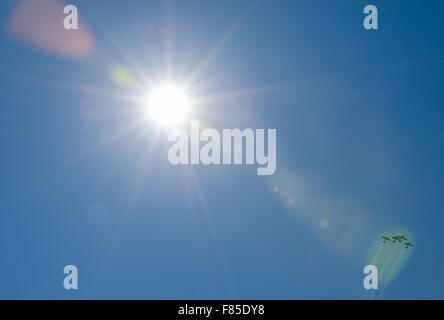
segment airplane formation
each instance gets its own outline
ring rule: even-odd
[[[414,246],[410,241],[406,241],[408,240],[404,235],[397,235],[393,236],[382,236],[381,238],[383,239],[382,242],[384,245],[387,241],[395,243],[397,242],[402,243],[402,241],[405,241],[404,244],[404,248],[407,249]]]

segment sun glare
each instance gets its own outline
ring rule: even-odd
[[[173,86],[164,86],[162,87],[155,88],[148,94],[147,101],[147,111],[150,118],[159,124],[166,126],[173,126],[178,124],[186,119],[190,111],[191,106],[191,102],[185,91],[181,88]]]

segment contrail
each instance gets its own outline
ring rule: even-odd
[[[371,262],[371,265],[376,265],[382,252],[382,248],[383,249],[385,245],[384,241],[383,243],[381,243],[374,257]],[[375,294],[375,290],[373,290],[371,296],[372,301],[373,299]]]
[[[381,243],[374,257],[371,262],[372,265],[376,265],[377,261],[378,263],[379,257],[381,254],[383,248],[385,244],[386,243]]]
[[[387,266],[391,260],[392,257],[395,252],[396,249],[399,244],[399,242],[398,241],[392,249],[383,266],[380,273],[378,273],[378,280],[383,278],[382,277],[382,276]],[[371,300],[373,300],[375,295],[376,291],[373,291],[371,296]]]
[[[399,242],[398,241],[392,249],[391,252],[383,266],[381,270],[381,273],[379,274],[379,278],[382,279],[382,275],[384,274],[385,269],[391,260],[392,257],[395,252],[396,249],[399,244]]]
[[[406,248],[403,248],[402,250],[395,261],[393,266],[386,280],[379,296],[379,300],[381,298],[387,285],[389,282],[397,266],[398,265],[401,258],[405,252],[406,250]]]

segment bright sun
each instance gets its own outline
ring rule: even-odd
[[[147,110],[149,117],[158,123],[165,126],[174,126],[186,119],[190,111],[191,106],[191,102],[185,91],[181,88],[169,85],[156,88],[153,89],[149,94],[147,98]]]

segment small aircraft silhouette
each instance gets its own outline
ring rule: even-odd
[[[385,244],[387,241],[390,241],[390,237],[386,236],[382,236],[381,238],[384,240],[381,242]]]
[[[412,248],[414,245],[410,242],[406,242],[405,244],[404,242],[405,248],[405,249],[409,249],[407,248],[411,246]]]
[[[407,241],[407,238],[403,235],[397,237],[402,240]]]
[[[402,242],[401,237],[399,236],[392,236],[392,242],[395,243],[396,241],[401,242]]]

